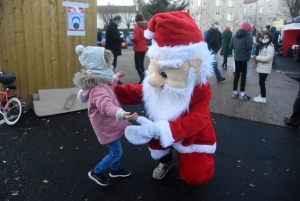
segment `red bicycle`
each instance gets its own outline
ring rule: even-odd
[[[20,96],[16,95],[12,95],[10,94],[10,90],[16,89],[16,86],[12,83],[15,81],[16,77],[14,73],[6,74],[0,70],[0,83],[2,83],[6,89],[4,93],[0,91],[0,95],[2,95],[2,99],[0,99],[0,125],[4,123],[8,124],[9,125],[15,125],[20,119],[22,115],[25,106],[25,102],[24,101]]]

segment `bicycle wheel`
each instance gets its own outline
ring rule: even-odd
[[[5,122],[9,125],[15,125],[20,119],[23,112],[23,108],[20,99],[16,97],[10,97],[5,105],[5,108],[7,108],[9,103],[10,110],[6,111]]]

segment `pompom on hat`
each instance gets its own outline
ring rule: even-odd
[[[151,58],[156,58],[160,60],[158,62],[161,67],[176,68],[180,68],[185,61],[190,60],[194,57],[199,56],[202,60],[202,64],[200,72],[200,83],[205,84],[206,82],[206,77],[210,76],[212,72],[212,64],[215,60],[214,57],[208,49],[207,45],[201,32],[194,20],[187,12],[179,11],[175,11],[173,12],[159,13],[153,16],[149,21],[147,29],[144,33],[145,38],[152,39],[152,44],[149,48],[147,54]]]
[[[107,64],[104,57],[104,50],[106,50],[102,47],[90,46],[84,47],[83,45],[79,45],[75,48],[75,52],[79,55],[79,60],[82,66],[87,69],[87,72],[92,74],[99,75],[106,77],[112,77],[114,74],[112,70],[107,67]]]

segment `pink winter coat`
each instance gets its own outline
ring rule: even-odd
[[[127,120],[119,121],[116,120],[116,115],[119,109],[121,109],[121,105],[115,94],[114,89],[116,85],[117,81],[109,82],[105,83],[103,80],[96,78],[97,80],[95,82],[95,76],[94,79],[90,79],[89,82],[82,81],[82,83],[95,83],[91,86],[83,89],[82,96],[83,94],[84,99],[88,100],[88,115],[94,130],[100,143],[103,144],[107,144],[112,142],[120,138],[124,135],[125,128],[131,123]],[[74,75],[78,80],[82,78],[84,73],[78,73]]]

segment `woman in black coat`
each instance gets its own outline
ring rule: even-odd
[[[120,15],[116,15],[110,23],[108,24],[106,32],[106,43],[105,48],[112,51],[113,55],[114,55],[114,59],[113,63],[114,69],[116,69],[117,61],[117,56],[122,55],[121,50],[121,43],[125,41],[125,39],[121,38],[120,35],[118,28],[117,28],[118,26],[121,22],[121,17]]]

